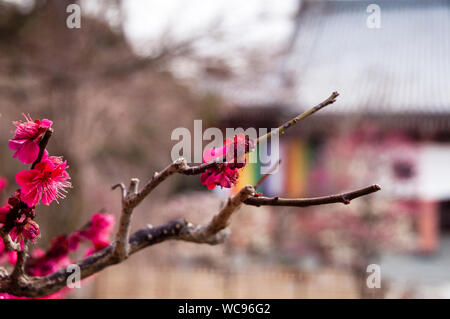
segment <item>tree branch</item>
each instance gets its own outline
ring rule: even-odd
[[[197,175],[221,163],[221,159],[192,167],[188,165],[184,159],[180,158],[160,172],[156,172],[139,192],[139,180],[135,178],[131,179],[127,190],[123,183],[116,184],[112,189],[121,188],[122,210],[118,230],[115,237],[115,241],[105,248],[77,262],[81,272],[81,279],[86,278],[102,270],[107,267],[121,262],[133,254],[149,246],[169,240],[179,240],[203,244],[215,245],[223,242],[227,234],[226,230],[235,211],[244,203],[248,205],[259,206],[265,205],[276,206],[292,206],[301,207],[334,203],[340,203],[349,204],[351,200],[381,190],[380,186],[375,185],[351,192],[338,195],[305,199],[287,199],[276,197],[272,198],[256,196],[254,187],[249,185],[244,187],[227,201],[226,205],[205,225],[194,225],[184,220],[172,221],[158,227],[149,226],[136,232],[130,237],[130,224],[133,211],[151,192],[169,177],[176,173],[184,175]],[[60,290],[66,286],[68,277],[73,273],[65,268],[43,277],[30,277],[25,272],[25,268],[27,253],[27,243],[25,249],[19,253],[18,260],[12,274],[8,275],[4,268],[0,268],[0,292],[5,292],[16,296],[37,297],[46,296]],[[277,129],[259,138],[256,142],[270,138],[272,133],[282,134],[290,127],[329,104],[334,103],[338,93],[334,92],[328,99],[284,124]],[[41,141],[38,159],[33,164],[32,168],[41,161],[47,143],[52,133],[49,128]],[[16,245],[9,236],[0,229],[0,233],[8,250],[15,250]]]
[[[20,281],[24,275],[26,275],[25,265],[28,257],[28,242],[25,238],[24,248],[21,250],[17,252],[17,260],[13,271],[11,275],[11,279],[14,281]]]
[[[281,135],[285,133],[285,131],[296,124],[300,121],[306,118],[320,110],[328,105],[332,104],[337,100],[335,99],[339,96],[339,92],[333,92],[328,98],[319,104],[306,111],[294,118],[288,121],[276,129],[260,137],[256,141],[256,145],[264,140],[270,139],[273,134],[277,134]]]
[[[206,226],[194,225],[184,220],[173,221],[157,227],[147,227],[136,232],[128,239],[128,252],[130,256],[147,247],[169,240],[179,240],[203,244],[215,245],[223,242],[227,235],[223,230],[227,227],[234,212],[244,203],[250,205],[298,206],[300,207],[333,203],[347,203],[352,199],[378,191],[381,188],[377,184],[352,192],[339,195],[307,199],[282,199],[259,197],[250,197],[255,194],[253,186],[247,186],[228,200],[227,204],[211,220]],[[17,296],[42,297],[58,291],[66,286],[66,282],[71,273],[64,268],[52,274],[42,277],[30,277],[24,276],[22,281],[12,281],[10,276],[0,276],[0,292],[6,292]],[[116,247],[115,242],[104,249],[76,263],[80,268],[82,280],[102,270],[107,267],[122,262],[113,254]]]
[[[135,253],[149,246],[160,243],[167,240],[180,240],[190,242],[215,245],[223,242],[226,237],[226,233],[220,232],[226,228],[232,215],[248,197],[254,193],[253,186],[246,186],[238,193],[228,200],[227,204],[219,212],[206,226],[194,225],[184,220],[172,221],[158,227],[148,227],[135,232],[130,238],[128,242],[128,251],[130,255]],[[6,292],[17,296],[36,297],[40,297],[48,295],[58,291],[66,286],[67,279],[71,273],[64,268],[52,274],[42,277],[25,277],[20,281],[14,281],[12,276],[2,279],[0,276],[0,292]],[[107,267],[122,262],[115,256],[116,242],[112,244],[100,251],[76,263],[80,268],[82,280],[102,270]]]
[[[185,240],[200,243],[216,244],[221,243],[225,240],[226,234],[220,232],[227,227],[233,214],[241,205],[246,200],[256,192],[252,186],[245,186],[235,195],[231,198],[228,199],[227,203],[211,220],[206,226],[186,227],[181,233],[182,240]]]
[[[298,198],[290,199],[275,197],[271,198],[267,197],[251,197],[245,200],[245,204],[255,206],[286,206],[303,207],[321,205],[329,204],[334,203],[338,203],[349,204],[351,200],[363,196],[379,191],[382,188],[377,184],[364,188],[351,192],[335,195],[326,196],[322,197],[310,198]]]
[[[144,186],[142,190],[130,198],[131,206],[135,207],[146,197],[160,184],[173,174],[178,173],[184,175],[198,175],[204,172],[208,169],[214,167],[220,163],[220,161],[216,161],[205,163],[192,167],[188,165],[185,159],[179,158],[160,172],[156,172],[151,180]]]
[[[114,256],[119,260],[123,260],[129,257],[129,247],[128,242],[130,231],[130,224],[131,218],[134,208],[140,204],[153,190],[169,177],[174,174],[177,173],[185,175],[197,175],[218,164],[218,162],[211,162],[192,167],[188,165],[185,159],[179,158],[163,170],[160,172],[156,172],[151,180],[145,185],[141,191],[138,190],[139,180],[135,178],[131,179],[128,193],[123,183],[113,186],[113,189],[120,187],[122,191],[122,211],[119,224],[119,228],[116,234]],[[190,235],[196,234],[198,230]],[[185,235],[188,236],[189,232]]]

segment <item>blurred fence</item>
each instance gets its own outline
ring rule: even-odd
[[[332,269],[328,269],[304,273],[296,272],[279,268],[265,268],[242,270],[234,272],[228,272],[216,269],[173,267],[156,268],[152,267],[136,267],[122,265],[105,270],[96,280],[92,292],[94,298],[354,298],[358,297],[353,278],[349,274]]]

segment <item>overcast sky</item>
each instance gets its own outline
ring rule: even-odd
[[[176,38],[180,39],[207,32],[213,23],[221,21],[220,25],[225,34],[224,40],[219,43],[229,50],[235,47],[253,47],[257,46],[272,47],[286,40],[292,30],[292,18],[296,10],[298,0],[215,0],[123,0],[123,13],[125,33],[135,48],[139,51],[145,53],[154,39],[158,38],[168,27]],[[91,4],[94,0],[90,0],[85,2]]]

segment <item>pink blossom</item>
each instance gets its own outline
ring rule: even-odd
[[[9,140],[9,148],[15,152],[13,158],[18,157],[20,161],[24,164],[30,164],[34,162],[37,158],[39,153],[39,144],[43,135],[47,129],[51,127],[53,123],[49,119],[37,120],[33,121],[29,115],[25,116],[26,122],[20,122],[18,121],[14,122],[16,129],[14,139]]]
[[[214,167],[210,168],[201,174],[201,183],[207,186],[208,189],[213,189],[217,186],[228,188],[230,188],[236,183],[239,176],[238,169],[244,167],[246,163],[245,159],[245,155],[253,146],[252,142],[247,139],[244,134],[239,134],[233,138],[235,139],[225,139],[223,147],[208,149],[204,151],[203,158],[203,162],[206,163],[222,159],[223,163],[219,164]]]
[[[45,276],[55,272],[73,263],[69,256],[70,253],[77,250],[82,241],[87,240],[91,241],[93,248],[89,248],[84,255],[86,256],[92,254],[101,249],[107,246],[110,242],[109,238],[114,224],[114,216],[101,213],[97,213],[92,216],[89,226],[85,229],[77,231],[68,236],[64,235],[60,235],[51,239],[51,244],[49,249],[45,252],[41,249],[34,250],[27,263],[27,271],[30,275],[37,276]],[[42,299],[64,298],[69,289],[65,288]],[[16,251],[8,254],[10,264],[13,265],[16,263],[17,257]],[[0,258],[6,255],[3,243],[0,238]],[[0,294],[0,298],[11,299],[20,299],[18,297],[7,294]],[[10,234],[17,239],[15,232],[16,229],[13,229]],[[23,235],[28,234],[34,234],[27,228]],[[20,221],[16,225],[20,225]]]
[[[6,222],[7,216],[12,207],[12,206],[7,203],[2,207],[0,207],[0,224],[4,224]]]
[[[65,197],[66,187],[71,187],[71,183],[68,181],[70,177],[66,170],[68,166],[66,161],[63,161],[61,157],[49,157],[45,152],[42,161],[36,165],[34,169],[21,171],[16,176],[16,181],[21,187],[21,194],[20,199],[32,208],[42,200],[43,205],[49,205],[54,200]]]
[[[100,250],[109,245],[109,236],[112,230],[114,223],[114,216],[107,214],[97,213],[92,216],[91,221],[90,227],[86,230],[82,231],[83,236],[91,241],[95,248],[95,250]]]
[[[213,189],[217,186],[219,186],[227,188],[231,188],[237,181],[239,175],[237,167],[233,169],[226,165],[227,164],[222,164],[222,165],[209,169],[205,172],[201,174],[201,183],[207,186],[208,189]]]
[[[17,226],[14,226],[11,230],[10,234],[12,239],[15,241],[20,243],[23,250],[24,244],[24,242],[25,238],[33,242],[35,239],[40,237],[40,232],[39,225],[34,221],[30,218],[27,218],[22,221],[18,221]]]
[[[97,213],[92,216],[91,221],[89,228],[80,232],[85,238],[91,241],[93,247],[87,250],[84,255],[85,257],[91,255],[97,251],[102,250],[110,244],[110,240],[109,238],[113,228],[114,222],[114,216],[107,214]]]
[[[71,263],[69,256],[69,248],[67,236],[63,235],[60,235],[51,239],[51,244],[49,249],[46,253],[40,249],[38,249],[33,252],[32,257],[29,261],[28,269],[27,270],[31,275],[36,276],[44,276],[55,272],[63,267],[65,267]]]
[[[15,265],[17,261],[17,251],[9,251],[8,254],[8,258],[11,265]]]
[[[77,250],[83,238],[82,232],[78,231],[71,234],[68,239],[68,246],[69,250],[73,251]]]
[[[1,192],[7,187],[8,183],[8,182],[4,177],[0,177],[0,192]]]

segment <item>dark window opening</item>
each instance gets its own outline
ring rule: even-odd
[[[446,201],[444,201],[440,203],[440,229],[441,233],[450,234],[450,200]]]

